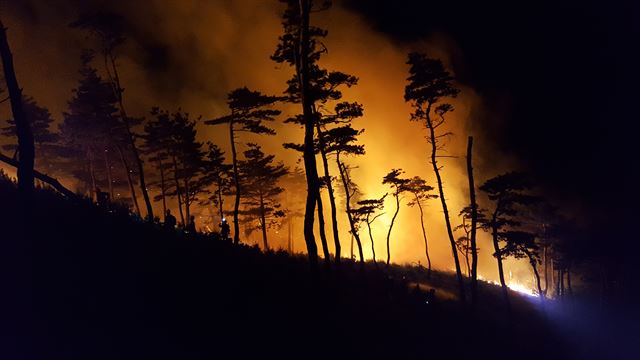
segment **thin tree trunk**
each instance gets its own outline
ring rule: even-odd
[[[567,266],[567,272],[566,270],[567,276],[567,291],[570,299],[574,298],[573,297],[573,292],[571,282],[571,275],[570,266]]]
[[[548,263],[549,263],[548,258],[548,246],[545,245],[543,249],[543,259],[544,273],[543,271],[544,277],[544,284],[545,282],[544,294],[546,295],[549,289],[549,277],[548,279],[549,274]]]
[[[34,187],[34,178],[35,148],[33,134],[24,109],[22,90],[19,85],[15,72],[12,55],[6,34],[6,29],[0,20],[0,57],[2,60],[5,81],[7,86],[14,121],[16,128],[16,133],[18,141],[19,165],[17,169],[18,185],[18,189],[22,199],[23,209],[25,212],[25,221],[30,212],[32,203]]]
[[[263,241],[264,249],[265,251],[269,250],[268,242],[267,238],[266,221],[265,213],[264,200],[262,194],[260,197],[260,212],[261,222]]]
[[[308,253],[310,264],[313,269],[317,268],[318,259],[317,250],[314,233],[314,213],[319,193],[319,180],[317,171],[314,147],[314,126],[316,122],[313,110],[313,101],[310,95],[309,86],[309,66],[310,44],[309,21],[311,5],[309,0],[299,0],[301,26],[299,33],[299,53],[296,54],[296,70],[300,84],[303,112],[305,133],[304,140],[304,150],[303,154],[307,186],[307,193],[304,222],[304,235]]]
[[[535,277],[536,279],[536,283],[539,296],[541,300],[541,302],[544,302],[544,294],[542,291],[540,275],[537,268],[537,264],[535,258],[534,258],[529,254],[527,254],[529,257],[530,264],[534,272]]]
[[[336,264],[340,264],[341,250],[341,246],[339,238],[339,232],[337,218],[337,210],[334,192],[330,175],[328,161],[325,149],[325,145],[322,131],[318,122],[316,122],[316,128],[318,135],[320,152],[324,169],[324,175],[327,187],[327,191],[329,196],[331,215],[333,235],[335,251],[335,260]]]
[[[437,164],[437,140],[434,127],[430,117],[431,104],[430,102],[426,113],[427,117],[427,126],[430,132],[430,136],[432,148],[431,160],[436,177],[446,225],[448,237],[449,237],[451,247],[455,265],[460,297],[461,301],[465,302],[465,293],[464,282],[462,274],[456,246],[453,231],[449,217],[449,214],[444,193],[442,179],[440,174],[440,170]]]
[[[393,228],[393,224],[396,220],[396,217],[400,211],[400,195],[396,189],[396,193],[394,195],[396,199],[396,211],[391,219],[391,225],[389,225],[389,232],[387,232],[387,264],[388,266],[391,262],[391,248],[390,243],[391,235],[391,231]]]
[[[141,218],[141,213],[135,189],[131,175],[131,171],[125,157],[124,153],[118,145],[117,149],[119,153],[123,166],[125,170],[132,200],[137,213]]]
[[[161,194],[163,210],[163,217],[166,216],[166,209],[167,211],[166,202],[166,187],[164,173],[164,166],[160,157],[158,157],[158,165],[160,173],[161,181]]]
[[[473,136],[468,136],[467,159],[467,169],[469,184],[470,203],[471,211],[471,224],[470,241],[472,261],[471,262],[471,296],[472,304],[477,304],[477,269],[478,265],[477,244],[476,234],[477,232],[477,211],[478,207],[476,202],[475,185],[473,173],[472,158]]]
[[[108,154],[108,150],[106,148],[104,152],[103,151],[105,164],[109,193],[110,195],[110,199],[113,200],[114,196],[113,182],[112,177],[111,167]]]
[[[87,149],[87,154],[89,166],[89,172],[91,184],[91,189],[90,193],[91,195],[92,201],[97,201],[98,194],[97,193],[97,186],[94,167],[93,156],[91,149]]]
[[[374,242],[373,235],[372,237],[371,223],[369,220],[369,214],[367,214],[366,223],[367,223],[368,231],[371,243],[372,255],[373,261],[377,266],[376,258]]]
[[[189,184],[189,177],[183,163],[183,169],[184,177],[183,177],[185,193],[184,199],[185,209],[185,215],[187,222],[191,221],[190,205],[191,205],[190,191]],[[188,223],[185,223],[185,227],[186,225]]]
[[[118,72],[114,57],[112,53],[108,51],[108,54],[112,68],[113,74],[114,92],[118,100],[121,115],[128,137],[131,146],[131,150],[138,169],[138,175],[140,183],[140,187],[146,207],[148,221],[153,221],[153,209],[146,185],[143,162],[139,153],[136,143],[136,139],[131,127],[124,105],[122,93],[123,90],[121,86]]]
[[[358,247],[359,256],[361,265],[365,264],[364,263],[364,259],[362,246],[361,241],[354,222],[353,216],[352,216],[350,203],[351,199],[351,191],[349,187],[349,181],[346,166],[340,162],[338,154],[336,159],[340,172],[341,177],[345,191],[346,197],[346,209],[352,235],[356,242]]]
[[[219,214],[221,219],[224,218],[223,207],[222,187],[222,181],[219,177],[218,182],[217,194],[218,196]]]
[[[184,226],[186,225],[182,205],[182,200],[181,191],[178,174],[178,167],[177,160],[175,155],[172,155],[173,164],[174,170],[174,180],[176,188],[176,192],[180,217],[183,225]]]
[[[324,229],[325,225],[324,217],[322,200],[320,194],[317,199],[317,208],[318,220],[319,232],[321,240],[321,245],[323,250],[324,260],[325,265],[328,266],[330,265],[330,253],[328,247],[327,239],[326,237],[326,233]]]
[[[239,226],[239,217],[238,219],[241,196],[241,187],[239,177],[239,172],[237,162],[237,151],[235,146],[235,142],[234,125],[233,120],[230,120],[229,125],[229,132],[232,154],[233,172],[234,176],[235,194],[234,213],[233,211],[234,221],[234,244],[238,244],[240,241],[239,235],[240,231]]]
[[[426,232],[424,224],[424,216],[423,212],[422,205],[420,202],[420,200],[416,194],[415,199],[416,203],[418,206],[420,213],[421,228],[422,230],[425,247],[425,253],[427,261],[427,278],[430,278],[431,274],[431,259],[430,259],[428,243]]]
[[[505,303],[508,311],[510,312],[511,308],[508,290],[505,280],[502,260],[502,256],[500,252],[496,222],[498,211],[497,207],[492,219],[492,237],[496,259],[497,259],[499,275],[500,282]],[[499,203],[497,206],[499,207]]]

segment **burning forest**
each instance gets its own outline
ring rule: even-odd
[[[459,9],[447,4],[348,0],[212,1],[0,1],[0,215],[4,222],[3,273],[10,296],[4,309],[9,312],[2,341],[6,359],[281,357],[324,357],[423,358],[436,354],[451,357],[629,359],[637,328],[634,225],[630,185],[635,183],[632,131],[604,126],[605,118],[627,119],[633,52],[624,46],[634,33],[620,7],[583,5],[574,20],[566,20],[576,9],[545,2],[525,15],[509,3],[468,4]]]

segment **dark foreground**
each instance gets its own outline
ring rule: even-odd
[[[0,186],[0,218],[4,220],[2,260],[3,289],[0,355],[2,359],[159,359],[266,358],[383,358],[390,359],[446,357],[452,359],[471,357],[479,359],[527,359],[572,358],[563,338],[527,299],[516,299],[512,321],[508,323],[497,290],[488,284],[481,287],[482,302],[475,313],[440,294],[454,290],[452,276],[436,273],[430,283],[438,287],[435,300],[415,290],[411,282],[425,280],[421,269],[366,265],[364,270],[348,260],[340,267],[311,273],[306,259],[281,253],[262,253],[259,249],[234,245],[211,236],[200,235],[191,237],[168,233],[152,225],[133,220],[125,213],[108,213],[86,202],[70,202],[48,191],[37,192],[36,208],[26,229],[21,226],[16,192],[6,183]]]

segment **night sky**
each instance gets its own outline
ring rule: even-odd
[[[399,41],[413,41],[438,32],[450,37],[457,46],[452,62],[458,79],[476,89],[484,99],[487,110],[474,125],[504,151],[515,155],[559,197],[571,198],[590,220],[597,220],[604,228],[624,226],[638,204],[631,197],[638,198],[632,188],[637,182],[637,125],[638,44],[640,29],[637,20],[639,5],[622,1],[544,1],[528,2],[496,1],[394,1],[391,7],[387,1],[348,0],[348,7],[364,14],[379,31],[389,34]]]

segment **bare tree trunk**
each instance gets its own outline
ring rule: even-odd
[[[16,128],[16,133],[18,141],[19,165],[17,169],[18,185],[18,189],[21,196],[24,207],[25,221],[30,212],[32,203],[34,187],[34,178],[35,148],[33,134],[24,109],[22,91],[19,86],[15,72],[12,55],[6,34],[6,29],[0,20],[0,57],[2,60],[5,81],[7,86],[13,116]]]
[[[394,195],[396,200],[396,209],[391,221],[386,240],[386,245],[387,255],[386,264],[390,266],[390,234],[391,234],[394,223],[395,220],[399,212],[400,205],[399,198],[399,194],[397,191]]]
[[[117,149],[119,153],[123,166],[125,170],[132,200],[137,213],[141,218],[141,213],[135,189],[131,175],[131,171],[125,157],[124,153],[118,145]]]
[[[358,247],[359,256],[361,265],[365,264],[364,263],[364,259],[362,246],[361,241],[354,222],[353,216],[352,216],[350,203],[351,199],[351,191],[349,187],[349,180],[347,170],[344,164],[341,163],[339,159],[339,153],[336,160],[338,165],[346,196],[346,209],[352,235],[356,242]]]
[[[494,247],[495,255],[498,265],[499,277],[503,295],[504,300],[508,311],[510,312],[511,308],[508,290],[505,280],[502,259],[501,251],[499,246],[497,228],[496,222],[498,211],[498,207],[493,215],[492,222],[492,238]],[[497,206],[500,207],[499,203]]]
[[[471,211],[471,224],[470,241],[472,261],[471,262],[471,296],[472,304],[477,304],[477,269],[478,265],[477,246],[476,234],[477,232],[477,211],[478,207],[476,202],[475,185],[473,173],[472,158],[473,136],[468,136],[467,159],[467,169],[469,184],[470,203]]]
[[[166,189],[164,173],[164,166],[160,157],[158,157],[158,165],[160,173],[161,181],[161,194],[163,210],[163,217],[166,216],[166,209],[167,211],[166,202]]]
[[[544,294],[546,295],[549,289],[549,271],[548,266],[549,268],[548,253],[548,246],[545,245],[543,249],[543,259],[544,273],[543,271],[544,277],[544,284],[545,282]]]
[[[111,167],[108,154],[108,149],[104,149],[106,150],[103,152],[105,164],[108,186],[110,197],[110,199],[114,200],[114,193],[112,176]]]
[[[567,290],[569,298],[572,299],[573,297],[573,292],[571,282],[571,276],[570,265],[568,265],[567,268],[566,272],[567,274]]]
[[[418,206],[420,212],[420,216],[421,226],[423,236],[425,247],[425,251],[427,262],[427,278],[430,278],[431,274],[431,259],[430,259],[428,243],[426,232],[424,224],[424,215],[422,205],[417,195],[416,194],[415,199],[416,203]]]
[[[178,172],[178,167],[177,160],[175,155],[172,155],[172,159],[174,170],[174,180],[176,188],[176,192],[180,217],[183,225],[184,226],[186,225],[182,205],[182,197],[179,179]]]
[[[92,201],[97,201],[98,194],[97,193],[97,185],[96,181],[94,165],[93,158],[93,154],[90,148],[88,148],[87,151],[87,155],[89,166],[89,172],[91,184],[91,189],[90,193],[91,195]]]
[[[239,223],[239,211],[241,196],[241,187],[239,177],[239,172],[237,162],[237,151],[235,146],[235,142],[234,125],[233,120],[230,120],[229,125],[229,133],[231,145],[232,155],[233,172],[234,176],[235,194],[234,213],[233,211],[234,223],[234,244],[238,244],[240,241],[239,232],[240,234]]]
[[[544,302],[544,298],[545,298],[544,294],[542,290],[540,275],[537,268],[537,264],[535,259],[531,254],[527,254],[529,258],[530,264],[533,270],[536,279],[536,283],[539,296],[541,300],[541,302]]]
[[[366,223],[367,223],[368,231],[371,243],[372,255],[373,261],[377,266],[376,258],[374,242],[373,235],[372,237],[371,223],[369,220],[369,214],[367,214]]]
[[[339,238],[339,232],[337,218],[337,210],[334,192],[330,175],[328,161],[325,149],[325,145],[322,132],[319,123],[316,121],[316,128],[319,141],[319,146],[324,168],[324,175],[327,187],[327,191],[329,196],[331,215],[333,235],[335,251],[335,260],[336,264],[340,264],[341,250],[341,246]]]
[[[456,274],[459,288],[460,300],[464,302],[465,300],[465,288],[456,246],[453,231],[449,217],[449,214],[444,193],[442,179],[440,173],[440,169],[437,164],[437,140],[434,127],[430,117],[431,103],[430,103],[426,112],[427,122],[427,126],[430,132],[431,146],[432,144],[431,161],[436,177],[446,225],[447,233],[449,238],[453,256],[456,270]]]
[[[153,209],[146,185],[143,162],[139,153],[136,143],[136,138],[132,130],[124,105],[122,93],[124,89],[121,87],[119,75],[114,57],[111,52],[105,52],[105,55],[108,55],[112,68],[113,74],[112,80],[115,94],[118,100],[121,115],[131,148],[132,153],[138,169],[138,175],[140,183],[140,187],[146,207],[148,221],[153,221]]]
[[[318,220],[319,232],[321,240],[321,245],[323,250],[324,258],[324,262],[326,266],[330,266],[331,261],[330,257],[330,253],[328,247],[327,239],[326,238],[324,216],[321,195],[317,196],[317,208]]]
[[[187,222],[191,222],[191,216],[190,209],[191,201],[189,183],[189,175],[186,170],[184,165],[183,163],[183,168],[182,170],[184,174],[183,178],[184,184],[185,194],[184,198],[185,210],[185,215]],[[185,223],[185,227],[186,225],[188,223]]]
[[[310,45],[309,22],[311,4],[309,0],[299,0],[300,14],[300,21],[299,46],[296,58],[296,70],[300,84],[303,112],[305,133],[304,140],[304,150],[303,154],[307,186],[307,194],[304,221],[304,235],[308,253],[310,264],[313,269],[317,268],[318,259],[317,250],[314,233],[314,213],[319,193],[319,180],[317,171],[315,154],[314,149],[314,127],[316,120],[313,110],[313,101],[309,94],[309,65]]]
[[[260,197],[260,212],[261,222],[263,241],[264,249],[265,251],[269,250],[268,242],[267,238],[266,221],[265,213],[264,200],[262,194]]]
[[[221,219],[224,218],[223,207],[222,187],[222,181],[219,177],[218,182],[217,194],[218,196],[219,214]]]

